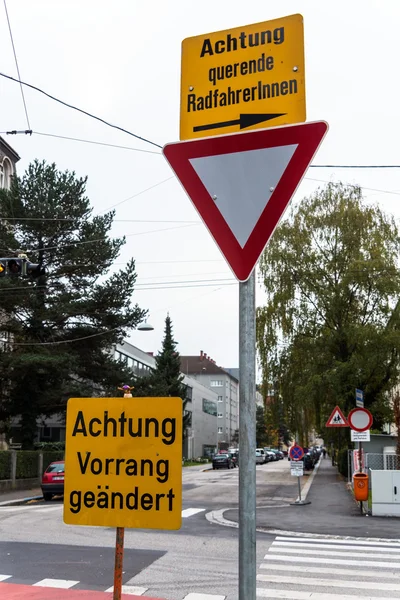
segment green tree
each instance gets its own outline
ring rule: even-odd
[[[307,443],[308,433],[313,429],[324,433],[324,424],[334,406],[338,404],[346,411],[354,407],[355,388],[364,389],[365,405],[373,411],[375,423],[378,427],[391,417],[386,394],[398,377],[400,341],[400,304],[398,300],[400,288],[400,273],[398,268],[399,234],[395,221],[378,208],[364,202],[360,187],[331,183],[294,207],[287,218],[277,229],[260,262],[261,276],[267,299],[265,305],[257,310],[257,343],[264,381],[277,381],[283,401],[284,421],[300,443]]]
[[[256,437],[257,447],[262,447],[266,446],[268,442],[267,429],[264,409],[260,406],[256,406]]]
[[[26,251],[30,261],[39,263],[46,270],[35,280],[7,277],[0,279],[0,304],[3,317],[0,321],[0,332],[10,332],[13,341],[6,345],[0,356],[0,376],[7,389],[0,410],[0,420],[21,414],[22,447],[32,447],[38,417],[65,412],[65,400],[71,396],[99,395],[112,388],[114,395],[116,386],[129,377],[127,369],[113,358],[110,348],[145,318],[146,313],[131,301],[136,279],[135,264],[132,259],[123,270],[110,272],[126,239],[109,237],[115,212],[94,217],[86,194],[86,178],[77,178],[74,172],[59,172],[55,165],[35,161],[21,178],[15,178],[10,191],[0,191],[0,243],[2,256],[10,256],[10,249]]]
[[[134,389],[131,393],[135,396],[142,396],[165,397],[169,396],[182,398],[183,404],[183,437],[185,437],[187,428],[191,426],[191,412],[186,410],[187,402],[187,386],[183,382],[185,376],[181,373],[180,360],[180,356],[177,350],[177,342],[174,340],[171,317],[167,315],[165,322],[164,336],[161,350],[155,358],[155,369],[147,376],[134,379]]]

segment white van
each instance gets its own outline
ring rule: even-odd
[[[265,453],[263,448],[256,448],[256,464],[264,464],[266,461]]]

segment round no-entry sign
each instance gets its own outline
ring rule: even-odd
[[[348,421],[350,428],[358,432],[362,432],[370,429],[373,423],[373,419],[372,415],[370,411],[364,408],[356,408],[351,410],[348,416]]]
[[[293,445],[290,449],[289,454],[291,459],[295,461],[300,460],[303,458],[304,454],[303,448],[297,445]]]

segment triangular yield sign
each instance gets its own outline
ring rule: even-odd
[[[327,123],[321,121],[172,143],[163,147],[163,153],[194,205],[239,281],[247,280],[299,184],[328,129]]]
[[[336,406],[333,411],[326,424],[326,427],[349,427],[349,424],[346,418],[341,410],[339,406]]]

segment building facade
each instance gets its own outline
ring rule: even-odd
[[[19,155],[15,151],[1,136],[0,139],[0,189],[9,189],[11,185],[12,178],[16,173],[16,164],[20,159]]]
[[[236,433],[239,427],[239,380],[227,370],[217,365],[215,361],[200,350],[200,354],[195,356],[181,356],[181,369],[184,374],[196,380],[204,386],[214,392],[217,397],[217,436],[218,444],[223,443],[233,444],[235,439]]]

